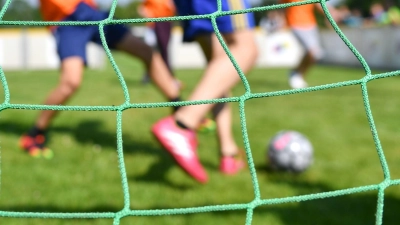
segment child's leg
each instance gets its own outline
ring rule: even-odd
[[[173,116],[162,119],[152,126],[152,132],[165,148],[174,158],[177,163],[190,175],[198,181],[202,183],[207,182],[208,177],[197,155],[197,141],[196,136],[193,130],[197,128],[200,122],[214,105],[209,104],[205,105],[194,105],[181,107]],[[217,54],[219,51],[213,51],[213,47],[218,45],[211,46],[212,41],[211,34],[204,36],[202,44],[207,59],[210,59],[206,70],[201,81],[190,98],[190,100],[211,99],[223,96],[240,79],[237,73],[229,59],[225,54]],[[230,49],[243,71],[246,72],[251,68],[255,61],[257,54],[254,37],[252,31],[248,30],[234,33],[225,37],[230,47]],[[237,172],[242,166],[234,158],[228,157],[226,163],[222,163],[221,170],[223,173],[232,174]]]
[[[185,171],[199,182],[204,183],[208,180],[207,174],[201,164],[197,154],[197,139],[194,131],[205,116],[212,108],[213,104],[193,105],[181,107],[174,115],[160,120],[152,126],[152,132],[165,149],[173,156],[176,161]],[[206,100],[219,98],[229,91],[240,79],[228,56],[222,51],[215,50],[215,48],[222,48],[217,44],[213,44],[213,30],[209,21],[203,20],[192,20],[184,23],[184,41],[191,41],[196,40],[201,46],[206,56],[208,63],[201,79],[192,93],[189,100]],[[254,64],[257,56],[257,51],[254,34],[252,29],[253,25],[252,17],[246,17],[239,21],[233,20],[229,17],[224,17],[226,18],[218,21],[218,26],[223,29],[224,39],[239,66],[246,74]],[[188,13],[202,15],[211,13],[218,8],[214,0],[193,0],[189,1],[183,0],[179,1],[175,1],[179,13],[185,15]],[[223,6],[224,10],[229,9],[229,5],[227,1],[223,1]],[[222,166],[223,172],[231,174],[233,170],[224,170],[229,167]],[[236,160],[229,157],[229,165],[236,164]],[[196,7],[199,5],[205,5],[205,7]],[[239,24],[235,22],[243,22],[243,24]],[[246,4],[241,5],[246,8]],[[244,27],[248,27],[247,31]]]
[[[234,139],[232,131],[232,113],[231,108],[229,103],[221,103],[214,106],[213,110],[213,114],[215,118],[217,126],[217,131],[220,148],[221,154],[219,169],[221,173],[229,175],[235,174],[245,167],[244,155],[243,151],[239,149]]]
[[[61,72],[59,84],[57,86],[48,96],[44,103],[46,105],[62,105],[74,94],[81,83],[84,65],[82,57],[74,56],[63,59],[61,63]],[[20,139],[20,146],[32,156],[37,158],[41,155],[46,158],[53,158],[53,152],[46,147],[46,131],[54,117],[59,111],[47,110],[44,111],[41,111],[36,121],[35,125],[28,133],[23,135]]]
[[[295,69],[296,72],[300,74],[301,74],[302,77],[305,78],[309,69],[311,68],[315,61],[315,60],[312,54],[308,51],[303,55],[303,56],[301,60]]]
[[[221,155],[224,156],[232,156],[238,154],[238,148],[234,139],[232,131],[232,111],[229,103],[220,103],[215,105],[212,109],[212,113],[216,123],[217,129],[217,134],[220,147]],[[204,40],[201,44],[202,49],[207,62],[210,62],[212,58],[218,57],[220,55],[226,54],[221,46],[218,41],[216,35],[212,35],[208,38],[204,38]],[[229,94],[225,94],[224,97],[230,96]],[[208,47],[212,45],[212,48]]]
[[[43,104],[47,105],[62,105],[74,94],[81,84],[84,66],[84,63],[82,58],[78,56],[75,56],[64,59],[61,64],[61,73],[60,80],[56,88],[51,92]],[[59,111],[47,110],[41,112],[36,122],[36,127],[41,130],[47,129],[52,119],[57,113]]]
[[[216,122],[217,132],[217,136],[219,144],[219,148],[221,156],[220,160],[220,164],[219,168],[221,173],[228,174],[235,174],[241,170],[245,165],[242,153],[239,149],[234,138],[232,127],[232,113],[231,104],[227,103],[220,103],[213,106],[212,113]],[[219,43],[215,35],[212,35],[211,41],[214,46],[212,49],[212,54],[214,58],[220,55],[226,55],[222,47]],[[205,52],[207,60],[209,58],[211,58],[207,56],[208,52]],[[224,97],[230,96],[229,94],[225,94]]]
[[[135,57],[141,59],[154,82],[160,89],[165,96],[170,100],[175,99],[179,97],[179,89],[176,84],[175,80],[171,75],[167,67],[163,61],[161,55],[157,52],[154,51],[151,47],[146,44],[140,39],[129,33],[127,33],[116,46],[116,48],[125,52]]]
[[[168,51],[168,47],[171,34],[172,24],[171,22],[167,21],[165,22],[159,22],[155,23],[155,27],[154,29],[156,36],[158,48],[163,59],[166,65],[172,74],[173,74],[169,59]]]
[[[317,60],[322,59],[323,53],[319,38],[318,29],[319,28],[315,27],[310,28],[291,28],[294,35],[305,50],[305,53],[297,66],[294,70],[302,76],[305,77],[308,71],[314,64]]]
[[[188,100],[201,100],[218,98],[228,92],[240,79],[230,60],[226,55],[224,51],[223,53],[214,54],[208,65],[201,80]],[[255,63],[257,56],[257,48],[255,42],[255,38],[252,30],[241,30],[224,36],[226,41],[232,54],[243,71],[245,73],[249,71]],[[188,128],[195,129],[206,114],[213,106],[209,104],[207,105],[193,105],[182,107],[175,113],[175,119],[186,125]],[[201,36],[198,40],[205,52],[212,52],[211,48],[217,48],[207,36]]]
[[[219,103],[221,104],[216,104],[212,111],[217,127],[217,132],[218,138],[221,154],[223,156],[233,156],[237,154],[238,152],[238,147],[234,139],[232,131],[232,111],[229,103]]]

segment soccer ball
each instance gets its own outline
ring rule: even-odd
[[[280,131],[272,138],[269,144],[267,152],[267,158],[272,168],[276,170],[280,170],[294,172],[298,173],[303,171],[307,169],[313,162],[313,149],[312,145],[308,139],[303,135],[298,132],[294,131]]]

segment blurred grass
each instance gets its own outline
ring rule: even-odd
[[[272,98],[252,99],[246,102],[246,122],[253,156],[263,199],[283,197],[322,192],[379,183],[384,179],[364,110],[360,85]],[[0,210],[9,211],[40,212],[117,212],[123,208],[123,197],[116,152],[116,112],[62,112],[56,119],[51,130],[49,147],[54,150],[55,156],[53,160],[35,159],[31,158],[18,149],[18,137],[32,126],[38,111],[9,109],[0,112],[1,175]],[[149,131],[152,124],[160,118],[170,113],[168,108],[130,109],[123,112],[123,143],[132,209],[156,209],[250,202],[254,197],[250,175],[247,170],[234,177],[223,176],[218,171],[218,151],[215,134],[199,134],[199,155],[210,176],[210,182],[205,185],[199,185],[181,171],[155,141]],[[254,211],[253,224],[351,224],[355,225],[374,224],[377,198],[376,191],[320,200],[259,207]],[[399,132],[398,107],[400,101],[397,97],[399,77],[392,77],[368,83],[369,96],[374,117],[385,154],[389,164],[392,179],[400,179]],[[315,164],[303,174],[276,173],[270,170],[265,158],[266,146],[270,138],[277,132],[284,129],[297,130],[309,138],[315,148]],[[121,86],[108,63],[103,71],[87,70],[81,89],[68,105],[118,105],[124,102]],[[11,103],[40,104],[59,79],[57,71],[29,71],[11,72],[5,71],[11,94]],[[185,215],[148,217],[126,217],[121,220],[121,224],[245,224],[246,211],[228,211]],[[126,80],[132,102],[160,102],[165,100],[152,85],[142,85],[140,81],[144,70],[137,62],[119,54],[114,55]],[[253,70],[248,77],[253,93],[288,89],[287,80],[287,69],[258,69]],[[364,74],[363,70],[337,67],[317,66],[312,69],[308,79],[311,86],[361,78]],[[0,224],[113,224],[109,219],[83,220],[0,218]],[[387,188],[385,192],[384,224],[398,224],[399,186]],[[185,83],[184,97],[186,97],[201,75],[201,70],[177,70],[176,75]],[[234,102],[234,132],[239,145],[243,147],[239,116],[238,104]],[[239,84],[232,94],[239,97],[245,91]],[[0,99],[4,99],[4,91],[0,89]]]

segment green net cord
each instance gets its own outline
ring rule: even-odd
[[[119,169],[124,200],[124,206],[119,212],[85,213],[56,213],[0,211],[0,217],[33,218],[56,218],[60,219],[81,218],[112,218],[114,225],[119,225],[121,218],[129,216],[155,216],[200,213],[218,211],[247,210],[245,225],[251,225],[254,209],[263,205],[267,205],[306,201],[340,196],[375,190],[378,192],[375,224],[380,225],[382,221],[384,208],[384,190],[391,186],[400,184],[400,179],[391,179],[388,165],[383,151],[375,124],[368,97],[368,88],[367,83],[376,79],[386,78],[399,75],[400,71],[395,71],[377,74],[372,74],[370,69],[364,58],[342,32],[333,19],[328,10],[325,0],[311,0],[251,8],[243,10],[221,11],[221,0],[216,0],[218,4],[218,10],[214,13],[203,15],[178,16],[161,18],[113,19],[118,0],[113,0],[108,18],[101,21],[77,21],[50,22],[28,21],[3,21],[3,17],[12,0],[7,0],[0,12],[0,25],[39,26],[48,26],[55,25],[59,26],[72,25],[95,25],[99,27],[102,45],[120,83],[124,96],[125,102],[118,106],[73,106],[18,104],[9,103],[11,98],[5,74],[0,66],[0,78],[4,91],[4,101],[0,105],[0,112],[7,109],[42,110],[83,111],[115,111],[117,124],[116,132],[117,136],[117,149]],[[130,202],[129,187],[124,163],[122,129],[122,116],[124,110],[132,108],[151,108],[205,104],[220,103],[225,102],[239,102],[241,129],[255,196],[251,202],[239,204],[211,205],[207,206],[169,209],[141,210],[130,210]],[[372,136],[385,179],[378,184],[319,193],[272,199],[261,199],[256,170],[254,164],[246,126],[245,104],[248,99],[282,96],[342,87],[360,84],[366,116],[368,120]],[[366,75],[360,79],[328,84],[293,90],[287,90],[259,93],[252,93],[248,81],[224,41],[216,23],[216,18],[223,16],[278,9],[314,3],[320,3],[328,20],[338,35],[353,53],[364,69]],[[145,103],[131,103],[127,85],[105,41],[104,26],[114,24],[191,20],[200,18],[211,20],[214,31],[221,45],[231,61],[239,76],[246,91],[241,97],[235,97],[196,101]]]

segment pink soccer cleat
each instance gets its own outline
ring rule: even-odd
[[[220,172],[227,175],[233,175],[237,173],[245,167],[245,162],[244,162],[242,154],[239,154],[235,156],[224,156],[221,158],[220,167]]]
[[[187,129],[183,129],[177,126],[174,117],[170,116],[160,120],[152,126],[152,131],[155,136],[164,148],[170,153],[181,168],[200,183],[206,183],[208,179],[207,175],[198,158],[196,150],[197,150],[197,139],[194,131]]]

